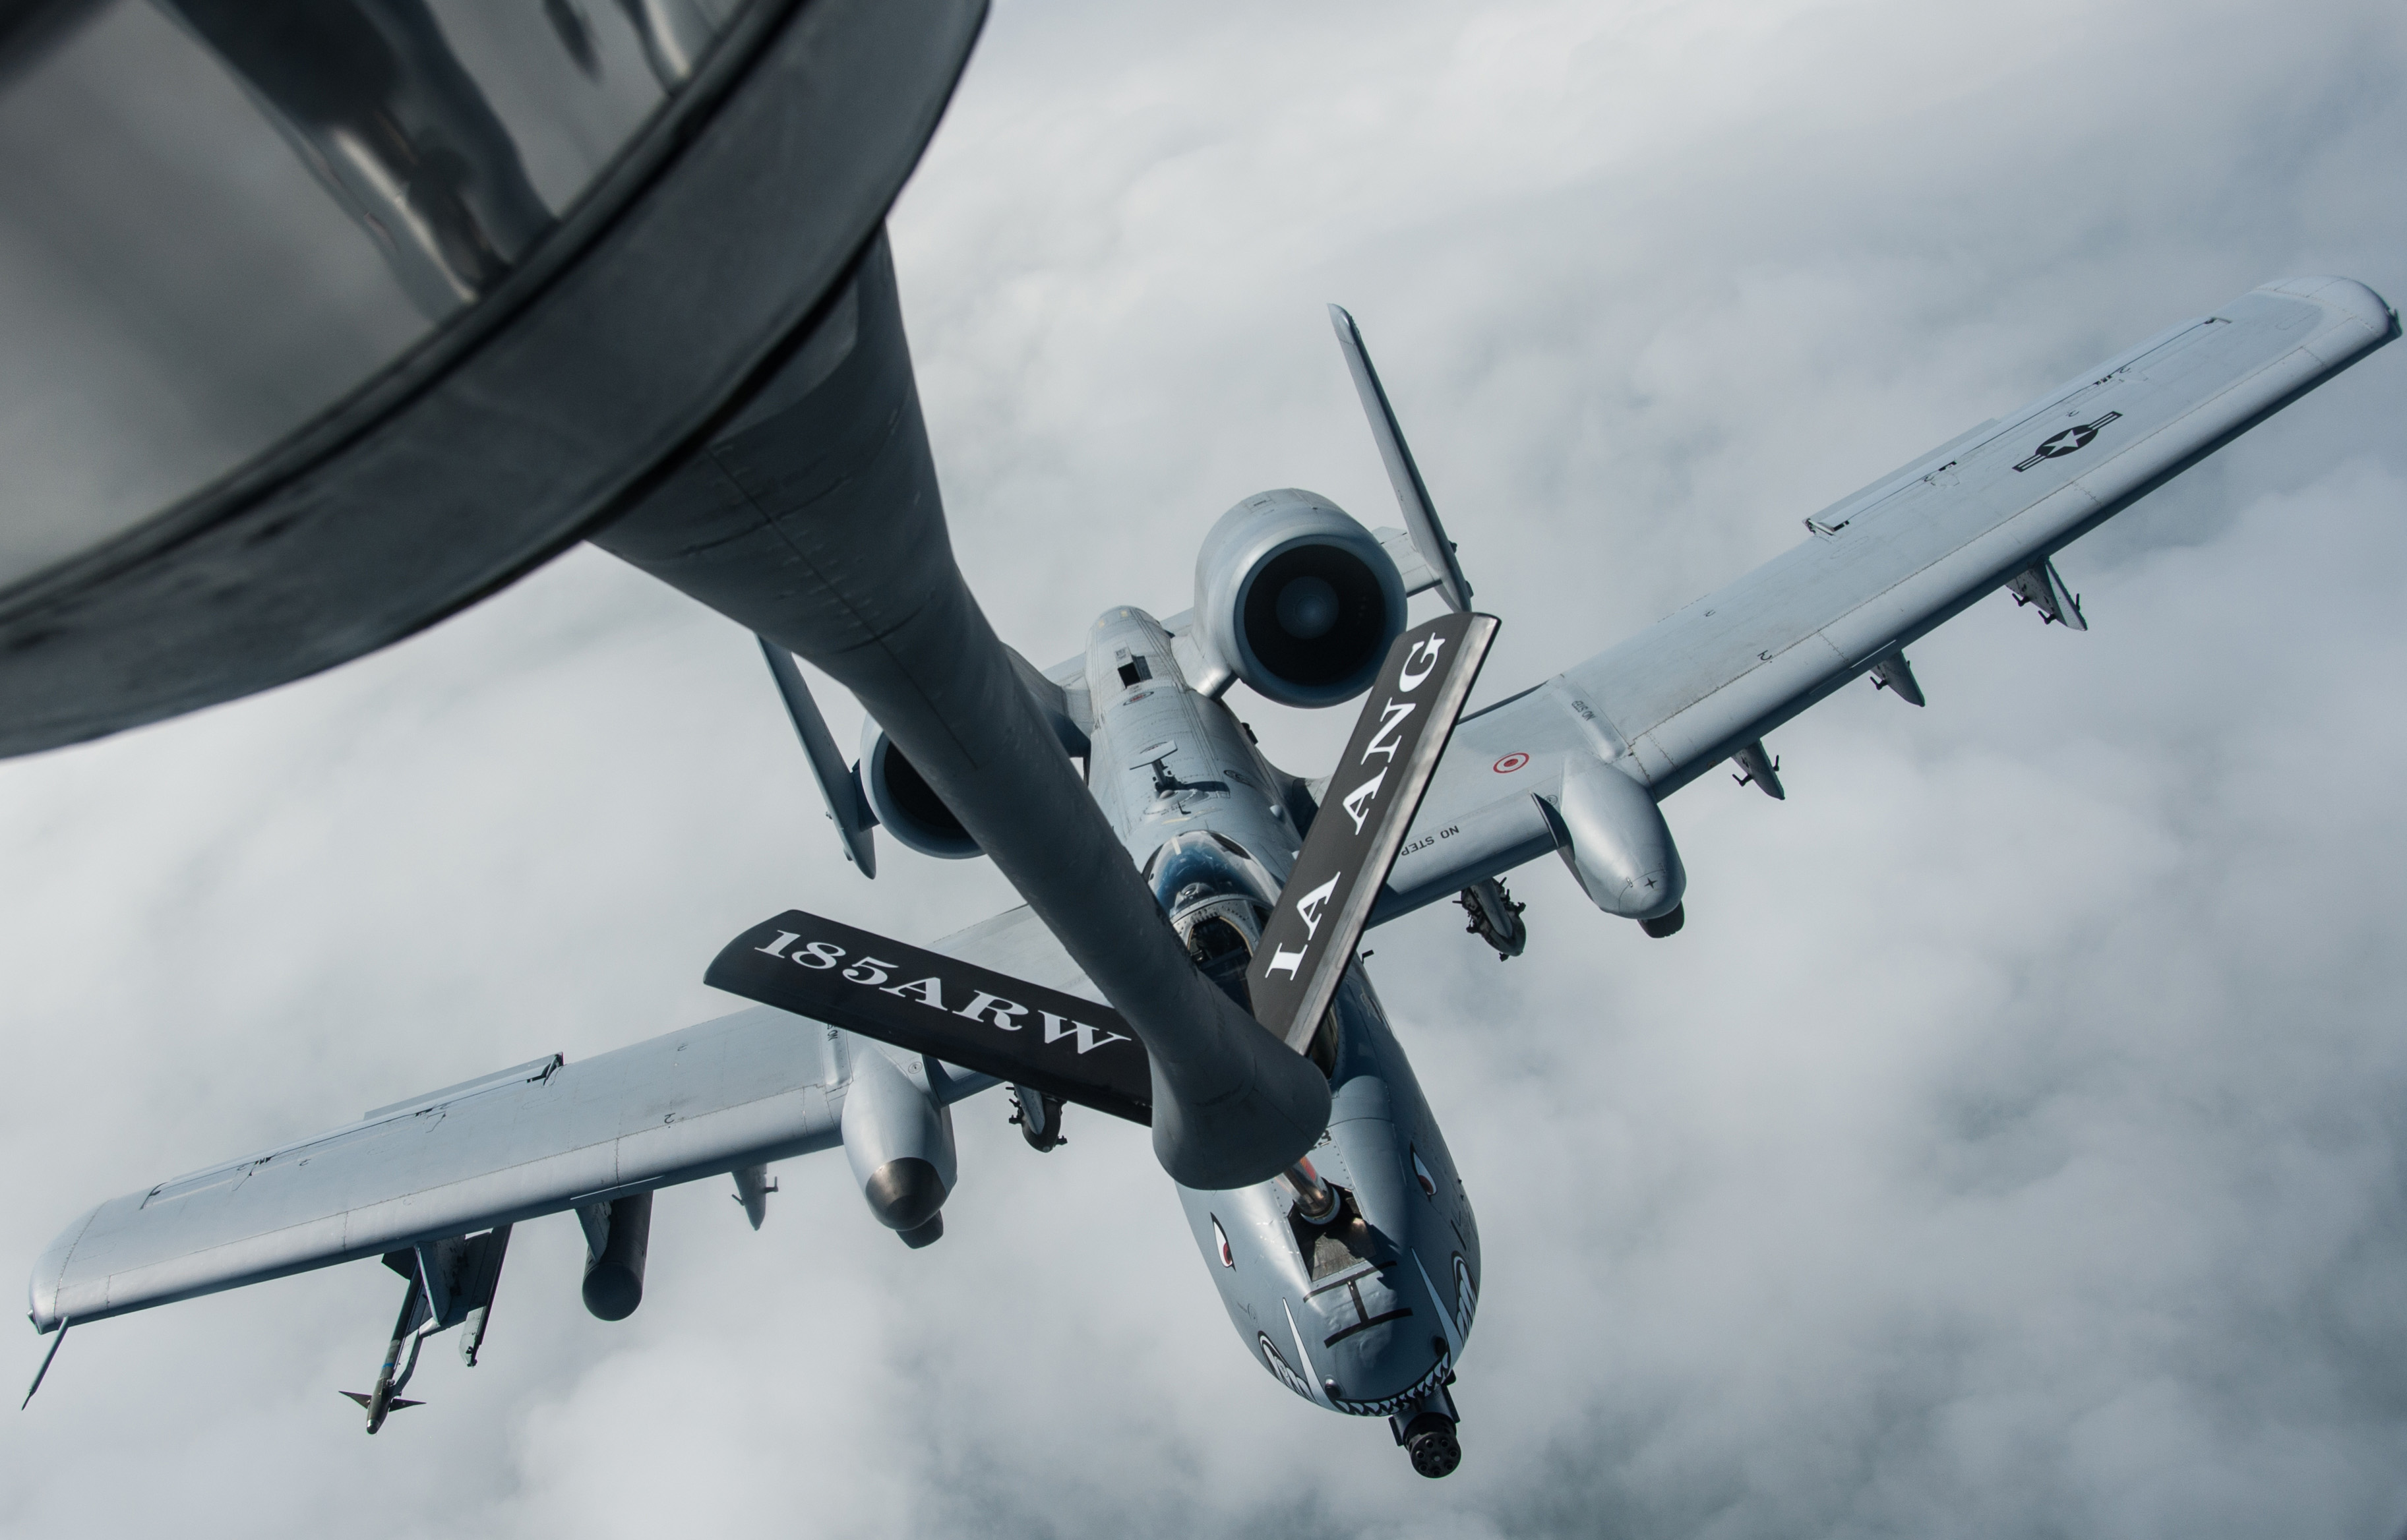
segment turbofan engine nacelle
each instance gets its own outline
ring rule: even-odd
[[[1289,488],[1257,494],[1227,511],[1216,523],[1198,554],[1194,610],[1205,646],[1255,691],[1284,705],[1317,708],[1342,703],[1366,690],[1406,618],[1404,587],[1393,561],[1368,530],[1318,494]]]
[[[1650,791],[1613,767],[1582,758],[1572,763],[1556,798],[1540,798],[1563,859],[1590,900],[1607,913],[1644,922],[1666,916],[1680,906],[1685,889],[1685,870],[1670,831]]]
[[[865,1040],[854,1040],[852,1071],[841,1117],[842,1137],[850,1168],[875,1218],[916,1249],[942,1236],[941,1208],[957,1177],[955,1147],[948,1111],[911,1081],[884,1053]]]
[[[930,785],[873,719],[864,717],[858,775],[874,817],[900,843],[921,854],[951,860],[981,855],[981,848]]]

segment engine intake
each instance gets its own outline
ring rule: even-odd
[[[981,849],[947,805],[873,719],[864,718],[862,754],[857,771],[875,819],[902,844],[923,855],[950,859],[965,859],[982,855]]]
[[[1198,555],[1195,608],[1204,644],[1254,690],[1274,701],[1302,708],[1339,705],[1366,690],[1406,617],[1404,588],[1394,563],[1369,530],[1327,500],[1308,491],[1290,488],[1257,494],[1227,511],[1213,527]]]

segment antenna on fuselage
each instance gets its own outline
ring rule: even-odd
[[[1469,611],[1472,590],[1458,561],[1454,544],[1447,537],[1352,316],[1341,306],[1332,304],[1328,309],[1392,486],[1412,544],[1437,579],[1436,589],[1450,610]]]

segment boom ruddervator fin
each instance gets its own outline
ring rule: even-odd
[[[1500,625],[1495,616],[1457,612],[1408,628],[1392,643],[1292,869],[1263,930],[1246,975],[1255,1019],[1299,1052],[1306,1052],[1326,1015]]]
[[[1446,535],[1353,317],[1344,307],[1331,304],[1331,318],[1391,482],[1413,545],[1438,579],[1435,586],[1443,600],[1455,611],[1468,611],[1472,590],[1459,562],[1455,544]],[[1519,917],[1525,906],[1513,902],[1499,878],[1488,876],[1464,888],[1459,899],[1470,919],[1468,929],[1496,949],[1500,961],[1519,955],[1527,946],[1528,929]]]
[[[1147,1125],[1152,1119],[1152,1083],[1146,1053],[1127,1021],[1114,1010],[989,968],[791,909],[752,927],[727,944],[705,973],[707,985],[1004,1081],[1023,1089]]]
[[[1437,591],[1450,609],[1460,612],[1469,611],[1472,590],[1458,561],[1453,543],[1447,537],[1352,316],[1341,306],[1332,304],[1329,312],[1414,545],[1438,577]]]
[[[791,654],[765,637],[757,639],[793,724],[847,860],[858,866],[864,877],[876,878],[876,859],[873,830],[877,821],[860,784],[859,771],[845,762]]]

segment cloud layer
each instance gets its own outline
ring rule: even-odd
[[[839,1162],[793,1162],[757,1236],[715,1183],[662,1197],[645,1307],[615,1327],[581,1311],[574,1224],[530,1224],[516,1238],[483,1367],[431,1355],[412,1410],[370,1443],[335,1391],[365,1387],[394,1301],[381,1268],[347,1267],[78,1331],[0,1461],[0,1533],[632,1535],[1605,1534],[2394,1534],[2407,1519],[2407,971],[2395,940],[2402,897],[2404,353],[2386,350],[2064,556],[2094,629],[2071,636],[1994,600],[1915,649],[1928,711],[1857,686],[1780,733],[1785,805],[1709,777],[1666,804],[1692,875],[1688,928],[1664,943],[1596,915],[1551,864],[1526,871],[1531,954],[1503,967],[1437,911],[1379,932],[1372,967],[1478,1204],[1488,1275],[1461,1385],[1466,1465],[1443,1484],[1413,1477],[1379,1426],[1331,1419],[1276,1388],[1232,1336],[1141,1132],[1084,1119],[1056,1155],[1032,1155],[989,1102],[961,1109],[963,1175],[940,1247],[908,1253],[868,1219]],[[2231,3],[1946,7],[1857,3],[1140,7],[1005,0],[893,228],[907,316],[963,566],[1006,639],[1050,661],[1109,603],[1185,608],[1194,544],[1220,509],[1262,487],[1305,485],[1381,523],[1392,505],[1318,306],[1356,311],[1485,606],[1506,619],[1485,688],[1501,695],[1594,652],[1790,544],[1802,515],[2157,329],[2285,274],[2337,270],[2404,296],[2407,28],[2394,7],[2336,0],[2283,25]],[[584,550],[422,638],[320,679],[116,740],[0,767],[2,1254],[26,1262],[87,1203],[539,1052],[587,1055],[722,1010],[698,972],[728,934],[794,903],[924,940],[1011,901],[991,870],[885,851],[875,884],[843,865],[748,638],[608,558]],[[1346,724],[1246,706],[1282,762],[1316,770]]]

